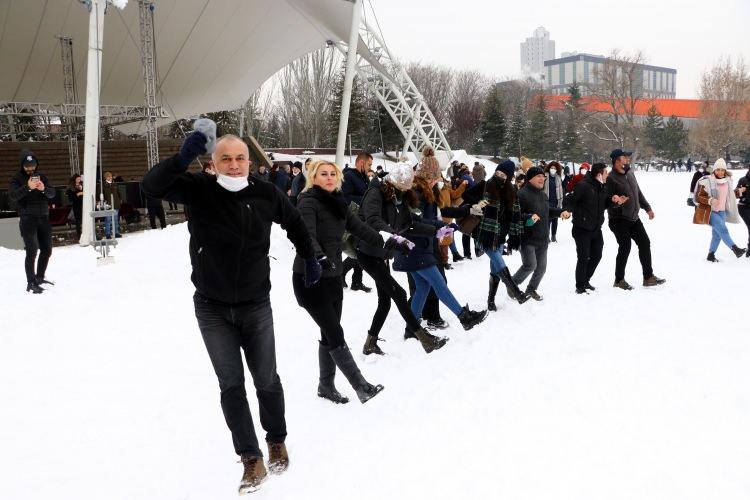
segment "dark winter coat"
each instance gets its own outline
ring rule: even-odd
[[[380,234],[363,222],[349,210],[348,206],[341,192],[329,193],[319,187],[314,187],[298,196],[298,209],[312,238],[313,247],[318,258],[325,255],[333,267],[323,271],[323,277],[341,276],[342,270],[342,237],[345,229],[361,240],[374,247],[383,247],[384,241]],[[293,273],[304,274],[304,260],[297,254],[293,266]]]
[[[299,196],[302,192],[304,188],[306,183],[306,177],[301,173],[295,176],[294,176],[291,182],[291,192],[292,202],[296,205]]]
[[[521,219],[524,224],[524,231],[521,236],[521,244],[544,248],[548,246],[549,240],[549,223],[550,213],[557,217],[563,211],[561,209],[549,206],[548,198],[543,189],[536,188],[531,183],[527,182],[518,192],[518,199],[521,210]],[[534,224],[528,227],[525,223],[530,219],[533,214],[539,215],[540,219]]]
[[[567,195],[563,201],[563,206],[564,210],[573,213],[572,223],[574,227],[578,227],[589,231],[593,231],[601,228],[604,222],[604,213],[606,209],[608,196],[606,186],[591,176],[591,174],[587,174],[584,179],[575,186],[572,192]]]
[[[346,167],[343,171],[343,180],[342,191],[347,202],[348,203],[354,202],[359,206],[362,202],[362,198],[369,187],[370,181],[366,174],[360,172],[355,168]]]
[[[16,203],[19,216],[28,216],[47,217],[49,214],[49,200],[55,197],[55,189],[49,183],[47,176],[38,172],[38,168],[32,175],[27,175],[22,166],[24,158],[29,155],[34,156],[28,151],[25,150],[21,152],[20,167],[19,171],[12,177],[9,187],[9,198]],[[43,191],[28,188],[28,182],[31,176],[38,176],[45,187]]]
[[[360,218],[376,231],[383,231],[394,234],[400,234],[415,243],[415,247],[409,255],[416,265],[422,265],[424,269],[435,263],[434,257],[432,253],[431,241],[436,231],[435,225],[423,222],[421,218],[410,210],[402,200],[402,194],[396,190],[394,197],[387,199],[383,188],[386,184],[376,177],[362,199],[362,203],[358,213]],[[364,254],[383,259],[387,257],[384,249],[361,240],[358,244],[358,250]],[[410,267],[411,261],[406,262],[402,259],[398,260],[403,264]]]
[[[629,199],[624,205],[618,205],[608,202],[608,215],[610,220],[617,219],[625,219],[631,221],[636,221],[639,217],[639,212],[641,208],[646,211],[650,211],[651,207],[639,187],[638,183],[632,170],[628,169],[622,174],[613,169],[609,175],[606,184],[609,196],[627,196]]]
[[[495,177],[493,176],[490,181],[481,181],[477,183],[472,187],[464,192],[464,200],[467,205],[464,208],[477,203],[485,199],[491,202],[483,208],[482,220],[475,230],[474,236],[483,250],[488,251],[497,249],[505,243],[510,230],[510,226],[513,219],[513,213],[507,209],[506,200],[491,200],[486,196],[487,186],[487,182],[494,182]]]
[[[117,210],[121,207],[122,199],[118,187],[116,183],[108,183],[104,181],[101,189],[101,193],[103,193],[105,203],[109,204],[113,208]]]
[[[736,188],[746,187],[745,192],[741,195],[737,197],[737,201],[739,206],[750,207],[750,171],[745,176],[741,177],[738,181]]]
[[[692,195],[695,191],[697,182],[704,176],[709,174],[704,171],[705,172],[696,171],[693,176],[691,180],[690,188],[690,192]]]
[[[172,156],[152,168],[143,178],[143,188],[147,195],[188,206],[190,215],[188,226],[190,233],[190,257],[193,271],[191,277],[198,293],[210,300],[226,304],[252,303],[267,299],[271,288],[269,258],[271,223],[278,223],[284,227],[298,254],[305,258],[314,257],[312,241],[302,218],[283,193],[271,184],[251,178],[247,187],[235,193],[226,190],[219,185],[215,177],[186,173]]]
[[[270,171],[266,170],[262,173],[258,170],[252,174],[252,177],[266,182],[269,182],[269,172]]]
[[[284,168],[280,168],[271,175],[272,181],[277,187],[280,190],[285,194],[290,190],[291,184],[291,180],[288,174]]]
[[[66,196],[68,200],[71,205],[75,220],[80,222],[82,219],[82,205],[83,197],[76,194],[80,192],[70,188],[66,189]]]

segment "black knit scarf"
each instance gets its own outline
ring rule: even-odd
[[[305,194],[314,198],[320,202],[338,218],[341,219],[345,219],[348,211],[348,205],[341,191],[338,190],[330,193],[316,185]]]

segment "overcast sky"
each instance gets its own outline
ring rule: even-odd
[[[520,45],[539,26],[544,26],[556,44],[557,58],[564,50],[606,55],[614,48],[630,53],[643,50],[649,64],[677,69],[677,98],[697,98],[697,81],[702,72],[713,65],[721,56],[742,57],[750,65],[750,0],[630,0],[626,2],[539,0],[505,2],[496,0],[363,0],[367,3],[372,2],[388,46],[395,57],[407,61],[431,62],[463,69],[476,69],[496,78],[520,76]]]

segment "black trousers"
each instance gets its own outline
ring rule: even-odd
[[[556,238],[556,235],[558,227],[558,218],[556,217],[550,217],[549,220],[549,228],[551,236]]]
[[[742,219],[746,225],[748,230],[748,249],[750,249],[750,206],[740,205],[738,207],[739,214]]]
[[[219,382],[221,394],[221,405],[226,422],[231,432],[235,452],[239,455],[263,456],[259,447],[247,398],[242,353],[252,376],[259,405],[260,423],[266,433],[266,441],[275,443],[284,442],[286,437],[285,406],[283,388],[276,370],[275,341],[270,299],[254,304],[234,306],[213,303],[196,293],[194,297],[195,314],[208,353]]]
[[[576,288],[583,288],[588,284],[596,269],[601,259],[604,242],[601,229],[592,231],[577,227],[573,227],[572,234],[576,244],[577,262],[575,272],[575,284]]]
[[[405,291],[392,276],[389,268],[384,260],[357,252],[358,260],[362,267],[375,281],[378,299],[378,304],[368,334],[374,336],[378,336],[389,313],[392,300],[395,304],[408,327],[415,329],[420,328],[420,323],[411,311]]]
[[[653,274],[650,246],[650,240],[642,223],[639,219],[632,221],[625,219],[610,219],[609,226],[615,236],[619,246],[616,260],[615,281],[623,280],[625,276],[625,270],[630,252],[631,248],[631,240],[637,244],[644,279],[650,278]]]
[[[321,339],[321,344],[331,350],[345,345],[344,331],[341,325],[341,320],[343,301],[343,291],[340,277],[325,277],[309,288],[304,287],[304,278],[302,274],[293,273],[292,278],[294,291],[298,304],[305,309],[320,329]]]
[[[346,274],[351,270],[353,270],[352,280],[352,284],[357,284],[361,285],[363,276],[363,270],[357,259],[354,259],[348,256],[342,263],[343,270],[342,271],[342,280],[346,280]]]
[[[151,228],[156,230],[156,218],[159,218],[160,226],[163,230],[166,226],[166,218],[165,211],[163,205],[156,206],[148,206],[148,214]]]
[[[462,234],[462,244],[464,257],[470,257],[471,255],[471,236],[466,234]]]
[[[52,250],[52,234],[51,227],[48,216],[33,216],[25,215],[20,217],[19,224],[20,231],[24,244],[26,253],[25,260],[25,271],[27,278],[27,282],[35,281],[36,277],[44,278]],[[39,252],[38,262],[36,262],[36,273],[35,270],[35,263],[37,256]]]

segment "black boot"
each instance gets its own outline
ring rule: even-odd
[[[462,325],[465,330],[469,330],[485,320],[488,314],[487,310],[481,311],[471,311],[467,304],[463,309],[461,313],[458,317]]]
[[[747,249],[740,248],[736,245],[732,245],[732,250],[737,258],[739,258],[743,256],[745,254],[746,250]]]
[[[458,253],[453,253],[452,256],[453,262],[459,262],[465,259]]]
[[[711,262],[719,262],[718,258],[717,260],[714,252],[709,252],[707,258],[708,261]]]
[[[319,344],[318,353],[320,373],[318,391],[318,396],[338,404],[343,404],[348,403],[349,399],[341,395],[335,387],[334,382],[336,366],[327,345]]]
[[[431,334],[428,331],[421,327],[416,330],[413,330],[407,326],[405,336],[405,338],[415,338],[420,341],[421,344],[426,353],[428,353],[441,348],[445,345],[448,339],[443,337],[438,337]],[[407,337],[407,333],[412,336]]]
[[[26,291],[28,292],[31,291],[35,294],[40,294],[45,290],[39,286],[36,282],[37,281],[31,281],[27,283],[27,287]]]
[[[361,403],[365,403],[384,389],[383,385],[373,385],[366,381],[356,364],[347,346],[345,345],[329,351],[330,355],[338,367],[347,379],[356,393]]]
[[[36,282],[39,286],[40,285],[44,284],[53,285],[54,287],[55,283],[47,280],[42,276],[36,276]]]
[[[495,303],[496,294],[500,283],[500,279],[497,275],[490,274],[489,282],[488,305],[488,311],[498,311]]]
[[[508,296],[513,300],[517,300],[519,304],[522,304],[530,298],[522,292],[514,281],[511,275],[508,267],[504,267],[498,274],[499,278],[505,285]]]
[[[385,354],[377,344],[378,338],[377,336],[373,336],[368,333],[366,341],[363,350],[363,354],[367,355],[372,354],[383,355]]]

